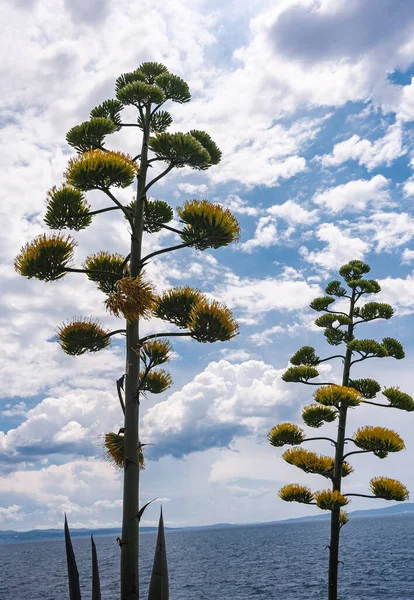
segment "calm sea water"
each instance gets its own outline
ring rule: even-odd
[[[166,531],[166,541],[169,567],[171,600],[249,600],[262,598],[268,600],[326,600],[326,587],[328,522],[313,521],[202,530]],[[340,600],[414,600],[414,515],[355,518],[342,531],[342,559],[345,565],[340,565]],[[66,600],[68,596],[64,547],[63,540],[0,544],[0,600]],[[119,549],[112,535],[95,538],[99,558],[103,600],[118,600]],[[88,538],[74,538],[73,543],[78,562],[83,598],[89,600],[91,596],[90,561],[90,543]],[[141,598],[146,599],[156,538],[156,533],[141,533]]]

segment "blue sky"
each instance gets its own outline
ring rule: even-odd
[[[325,357],[330,351],[307,306],[341,265],[351,259],[365,259],[382,286],[381,301],[392,303],[397,314],[390,322],[366,326],[364,337],[396,336],[405,345],[405,361],[379,360],[363,364],[358,373],[413,394],[414,232],[413,200],[414,196],[414,6],[403,0],[258,0],[249,2],[159,1],[50,1],[22,0],[7,3],[2,13],[1,51],[10,58],[2,67],[1,121],[2,188],[0,250],[0,315],[2,335],[0,370],[0,529],[60,526],[65,510],[73,526],[116,526],[120,523],[121,477],[103,458],[102,434],[122,425],[114,384],[124,370],[121,339],[102,353],[74,358],[65,356],[52,338],[58,324],[75,316],[94,316],[113,329],[121,325],[104,311],[102,297],[92,283],[74,275],[50,284],[24,279],[13,271],[13,259],[23,244],[47,229],[43,221],[46,191],[59,183],[72,152],[64,141],[67,130],[88,118],[91,108],[113,95],[115,77],[148,60],[159,61],[189,82],[192,103],[171,107],[176,132],[196,128],[208,131],[223,151],[223,162],[204,173],[180,169],[153,188],[153,195],[177,207],[190,198],[205,198],[231,208],[241,221],[241,243],[213,252],[182,251],[152,262],[147,271],[158,290],[185,283],[201,288],[230,307],[240,323],[240,335],[230,343],[207,345],[186,341],[174,342],[176,356],[170,366],[174,384],[168,393],[142,402],[142,440],[155,444],[148,448],[146,470],[142,476],[142,503],[157,495],[169,526],[273,520],[313,513],[313,508],[281,502],[276,491],[287,482],[306,483],[318,490],[326,484],[316,476],[308,476],[283,462],[279,451],[267,445],[266,434],[276,422],[299,419],[302,406],[312,400],[308,389],[280,380],[293,352],[307,343]],[[410,414],[364,407],[352,412],[349,432],[366,423],[393,427],[405,438],[407,450],[383,461],[367,455],[354,460],[355,473],[347,480],[348,491],[364,493],[373,474],[396,476],[414,490],[412,423]],[[128,235],[124,222],[109,212],[77,235],[76,262],[101,249],[127,253]],[[140,140],[127,130],[112,137],[107,146],[135,154]],[[174,236],[166,233],[146,240],[147,250],[174,244]],[[145,524],[156,523],[158,507],[148,507]],[[97,192],[87,198],[95,209],[106,205]],[[375,507],[368,499],[353,500],[352,509]],[[340,366],[334,362],[325,367],[339,382]],[[146,322],[145,331],[160,331],[161,323]],[[121,201],[130,202],[133,189],[120,192]],[[317,451],[330,452],[324,445],[314,445]]]

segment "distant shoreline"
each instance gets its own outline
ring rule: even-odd
[[[0,544],[18,542],[56,540],[62,539],[64,536],[63,529],[35,529],[27,531],[0,530]],[[259,526],[317,521],[325,521],[329,518],[329,514],[320,514],[322,515],[307,516],[267,522],[261,522],[234,524],[228,523],[199,526],[171,527],[166,527],[166,531],[183,531],[203,529],[221,529],[225,528]],[[405,504],[396,504],[391,506],[376,509],[358,510],[350,512],[349,516],[353,518],[372,517],[401,516],[409,514],[414,516],[414,503],[407,503]],[[79,537],[89,537],[92,532],[94,536],[114,535],[120,535],[121,528],[109,528],[91,529],[85,528],[77,529],[75,528],[70,530],[72,538]],[[158,531],[156,527],[141,527],[140,532],[145,533]]]

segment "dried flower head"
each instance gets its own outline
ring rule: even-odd
[[[108,331],[102,328],[99,321],[91,319],[85,319],[81,320],[74,320],[70,322],[62,324],[57,331],[58,342],[66,354],[73,355],[80,355],[86,352],[97,352],[104,348],[109,346],[110,342]]]
[[[75,240],[68,235],[58,234],[42,234],[37,237],[31,242],[26,244],[21,250],[15,260],[14,265],[17,272],[26,277],[31,278],[36,278],[43,281],[51,281],[56,280],[64,276],[73,258],[73,252],[76,245]]]
[[[131,323],[141,318],[151,318],[156,302],[156,298],[151,284],[145,281],[143,272],[135,278],[125,277],[117,281],[116,290],[105,300],[105,306],[110,313],[116,316],[124,316],[127,321]]]

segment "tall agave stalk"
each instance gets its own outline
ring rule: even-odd
[[[169,72],[163,64],[146,62],[135,71],[121,75],[116,81],[116,98],[107,100],[90,112],[90,120],[72,128],[67,135],[66,140],[79,154],[69,161],[64,185],[49,190],[45,222],[51,229],[61,230],[67,228],[79,231],[86,228],[97,214],[119,210],[129,230],[131,243],[127,255],[100,251],[86,258],[81,268],[73,268],[72,261],[75,241],[71,236],[60,233],[44,234],[22,248],[15,261],[15,267],[21,275],[52,282],[70,273],[84,273],[106,295],[105,306],[110,313],[126,320],[125,328],[108,331],[94,318],[78,319],[62,324],[58,331],[58,341],[66,354],[75,355],[99,351],[109,346],[111,337],[120,334],[126,336],[126,369],[117,382],[117,391],[125,421],[118,433],[111,432],[104,438],[107,449],[114,462],[124,469],[123,514],[121,545],[121,600],[135,600],[139,597],[138,524],[139,472],[143,465],[142,446],[139,434],[139,402],[146,393],[161,393],[171,385],[171,376],[160,366],[169,360],[172,347],[166,336],[188,336],[200,342],[227,341],[237,334],[238,327],[229,310],[222,304],[207,299],[199,290],[186,287],[172,288],[159,296],[145,275],[144,266],[156,256],[187,247],[203,250],[225,246],[238,239],[240,230],[237,221],[230,211],[205,200],[190,200],[177,210],[180,227],[170,227],[174,212],[167,202],[151,199],[148,194],[155,184],[175,168],[188,167],[202,171],[220,162],[221,152],[207,133],[195,129],[187,133],[167,133],[173,119],[167,110],[160,110],[167,101],[186,103],[191,99],[187,82]],[[137,155],[133,157],[105,148],[105,137],[125,127],[141,134]],[[179,237],[178,244],[142,256],[142,236],[159,232],[164,228]],[[155,315],[177,326],[178,331],[141,336],[140,322]],[[100,190],[112,204],[92,211],[84,195],[91,190]],[[125,206],[115,195],[114,188],[127,188],[136,181],[136,198]],[[124,106],[136,108],[136,121],[126,123],[120,118]],[[159,173],[149,180],[150,167],[163,166]]]
[[[401,501],[408,499],[408,491],[402,483],[389,477],[373,477],[370,483],[371,495],[342,492],[342,479],[352,473],[353,469],[347,460],[352,454],[371,453],[382,459],[390,453],[404,450],[404,441],[395,431],[383,427],[373,426],[360,427],[351,437],[346,437],[346,427],[348,410],[365,404],[408,411],[414,411],[414,399],[397,387],[385,388],[381,391],[387,403],[372,402],[381,390],[380,384],[372,379],[351,379],[351,370],[355,364],[374,358],[392,357],[396,359],[404,358],[403,348],[397,340],[387,337],[380,342],[370,339],[357,339],[356,332],[359,326],[380,319],[389,319],[394,315],[391,305],[375,302],[365,302],[364,296],[379,293],[381,288],[377,281],[363,278],[371,267],[360,261],[354,260],[343,266],[339,272],[345,283],[346,287],[339,281],[331,281],[325,288],[326,296],[314,300],[309,306],[314,310],[324,313],[316,319],[315,324],[324,329],[325,338],[330,345],[343,347],[343,352],[323,359],[317,356],[313,347],[305,346],[296,352],[290,361],[293,366],[289,367],[283,375],[284,381],[319,386],[314,395],[315,403],[304,407],[302,414],[303,422],[310,427],[319,428],[324,424],[338,420],[337,438],[323,437],[306,437],[303,429],[293,423],[283,423],[276,426],[268,433],[268,440],[272,446],[279,447],[286,445],[298,446],[302,443],[317,440],[329,441],[335,449],[334,457],[321,455],[301,448],[288,449],[283,455],[284,460],[308,473],[318,474],[331,481],[331,488],[313,492],[306,486],[295,484],[286,485],[278,492],[282,500],[316,505],[322,509],[331,511],[331,524],[329,550],[328,600],[338,600],[338,574],[340,529],[347,521],[347,515],[341,508],[349,503],[349,497],[356,496]],[[318,367],[322,362],[340,358],[343,365],[341,383],[316,383],[311,381],[319,376]],[[348,443],[358,449],[349,451],[345,450]],[[341,302],[337,310],[332,309],[335,300]]]

